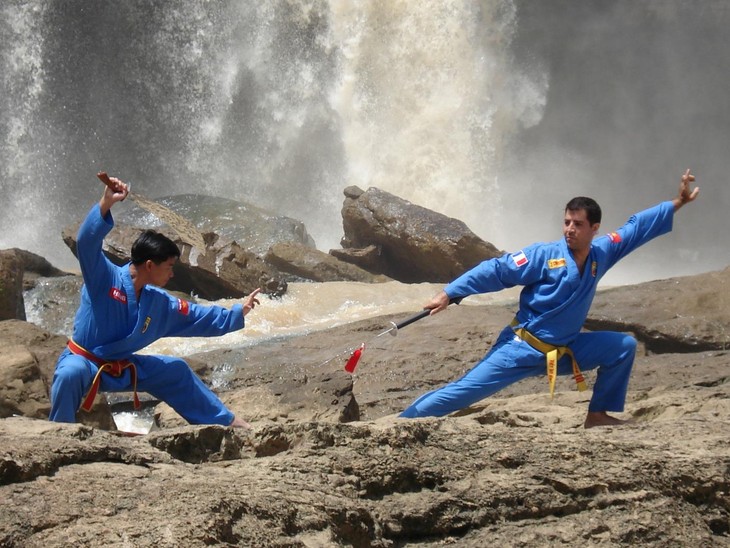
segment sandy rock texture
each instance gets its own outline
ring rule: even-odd
[[[56,425],[40,419],[12,416],[0,420],[0,546],[297,546],[399,547],[404,546],[730,546],[730,358],[725,337],[728,328],[726,300],[729,269],[717,273],[610,290],[598,296],[587,327],[620,329],[635,333],[640,343],[623,418],[634,419],[630,426],[584,429],[582,425],[591,392],[576,393],[569,378],[560,378],[554,400],[550,399],[544,377],[529,379],[450,417],[404,421],[396,414],[420,394],[459,376],[484,354],[514,312],[513,305],[476,306],[466,303],[402,329],[395,337],[377,337],[395,318],[383,317],[243,349],[210,352],[194,356],[201,376],[228,371],[220,396],[253,425],[253,431],[176,424],[172,411],[160,408],[161,428],[144,436],[126,437],[86,425]],[[366,341],[366,349],[353,377],[341,370],[349,349]]]

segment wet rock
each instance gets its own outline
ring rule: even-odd
[[[24,267],[22,261],[14,250],[0,250],[0,320],[15,319],[26,320],[23,296],[23,281]]]

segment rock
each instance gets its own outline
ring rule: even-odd
[[[381,246],[369,245],[362,248],[333,249],[329,251],[331,255],[341,260],[358,266],[370,272],[377,272],[384,271],[388,268],[383,256]]]
[[[31,252],[16,248],[13,249],[23,263],[24,271],[23,281],[25,290],[32,288],[39,277],[49,278],[58,277],[64,277],[72,274],[61,270],[57,268],[44,258]]]
[[[281,242],[291,242],[314,248],[315,244],[302,222],[288,217],[282,216],[247,203],[225,198],[202,195],[186,194],[159,198],[156,202],[168,208],[193,223],[201,233],[212,232],[227,240],[237,242],[248,251],[260,257],[264,255],[271,245]],[[161,221],[140,208],[134,207],[119,216],[119,220],[127,224],[155,229],[164,225]]]
[[[645,343],[648,351],[660,353],[681,352],[697,352],[711,350],[727,350],[730,345],[730,266],[721,271],[653,281],[631,286],[616,287],[599,292],[595,299],[586,324],[589,329],[596,330],[607,329],[633,332]]]
[[[181,256],[175,266],[175,275],[165,287],[171,291],[177,291],[188,294],[194,294],[207,300],[216,300],[224,298],[239,298],[245,296],[258,287],[277,287],[279,292],[273,296],[279,296],[286,291],[286,284],[279,280],[280,276],[276,270],[252,253],[244,250],[235,242],[223,239],[212,233],[203,234],[207,247],[204,253],[186,243],[172,230],[162,227],[157,230],[174,241],[181,250]],[[103,248],[106,255],[114,264],[122,265],[130,261],[130,251],[133,243],[144,229],[142,228],[117,224],[105,239]],[[76,255],[76,237],[80,223],[64,228],[63,240]]]
[[[484,410],[465,417],[411,421],[388,418],[377,422],[344,424],[313,422],[259,425],[250,435],[212,426],[188,427],[132,438],[117,437],[79,425],[59,425],[19,418],[0,419],[0,495],[8,511],[0,512],[0,537],[4,545],[59,547],[70,543],[112,546],[132,538],[136,546],[374,546],[456,544],[469,548],[488,546],[608,545],[650,545],[718,546],[726,544],[727,510],[723,495],[727,482],[728,447],[716,421],[662,421],[621,429],[576,430],[572,424],[542,423],[527,400],[522,415]],[[703,439],[700,447],[686,443],[687,437]]]
[[[448,282],[483,260],[502,255],[493,245],[480,239],[461,221],[445,216],[409,202],[384,191],[372,187],[364,192],[356,187],[348,187],[345,191],[345,198],[342,211],[344,234],[341,244],[344,249],[376,247],[378,251],[376,266],[372,264],[374,258],[372,250],[367,252],[367,260],[355,263],[364,268],[377,268],[376,272],[406,283],[427,282]],[[349,257],[358,262],[358,256],[351,252],[347,253],[343,251],[336,255],[345,260]]]
[[[484,306],[465,302],[368,346],[353,377],[341,372],[344,359],[328,360],[336,350],[373,337],[394,318],[386,316],[266,343],[199,354],[189,360],[194,369],[207,376],[223,366],[229,371],[220,394],[238,415],[253,422],[250,432],[216,426],[166,426],[145,436],[122,437],[80,424],[64,425],[22,417],[0,417],[0,545],[59,547],[73,544],[160,546],[437,546],[625,546],[726,546],[730,534],[728,417],[730,413],[729,351],[702,347],[722,341],[721,333],[730,332],[726,303],[716,290],[727,287],[727,271],[600,291],[596,299],[598,320],[633,328],[646,349],[657,331],[668,341],[636,359],[624,416],[635,422],[625,427],[581,428],[591,393],[576,392],[570,379],[561,377],[552,401],[544,377],[529,378],[450,417],[403,420],[394,415],[419,395],[461,375],[480,359],[513,315],[516,303]],[[3,348],[24,345],[31,354],[47,351],[45,336],[13,319],[0,324],[17,326],[11,338],[0,337]],[[689,352],[657,354],[681,342]],[[347,413],[350,394],[360,413]],[[692,338],[683,330],[692,325],[700,331]]]
[[[282,272],[286,272],[307,280],[320,282],[333,281],[354,281],[370,283],[390,281],[388,277],[381,275],[375,275],[355,265],[340,260],[333,256],[301,244],[282,242],[273,245],[265,255],[264,260]]]
[[[353,377],[343,371],[329,371],[303,375],[262,380],[256,385],[253,380],[245,386],[223,392],[219,394],[224,403],[240,417],[247,421],[270,421],[285,423],[315,420],[329,422],[350,422],[359,420],[360,416],[358,404],[353,394]],[[168,404],[160,403],[155,409],[155,422],[162,429],[182,427],[188,424]]]
[[[0,320],[15,319],[24,320],[26,319],[24,302],[23,297],[23,280],[24,268],[22,260],[14,250],[0,250]]]

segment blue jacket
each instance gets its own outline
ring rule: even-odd
[[[584,324],[599,281],[614,264],[638,247],[656,237],[671,231],[674,211],[672,201],[667,201],[632,216],[625,225],[616,231],[593,240],[582,276],[564,239],[547,243],[536,243],[520,251],[482,262],[446,286],[445,291],[451,298],[496,291],[523,284],[517,318],[519,325],[543,341],[558,346],[569,345],[575,338]]]
[[[124,359],[162,337],[217,336],[244,328],[243,305],[237,303],[230,309],[218,306],[201,306],[173,296],[158,287],[146,285],[137,300],[130,272],[130,265],[116,266],[108,260],[102,250],[103,241],[114,225],[111,211],[103,218],[98,204],[92,208],[79,229],[77,243],[77,253],[84,282],[81,294],[81,303],[75,317],[73,339],[76,343],[97,356],[111,360]]]

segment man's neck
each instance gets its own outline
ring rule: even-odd
[[[129,270],[132,281],[134,286],[136,297],[139,298],[141,291],[146,284],[146,282],[141,278],[143,278],[140,274],[140,272],[134,264],[130,264]]]
[[[577,250],[571,250],[572,255],[581,275],[583,274],[584,268],[588,257],[590,252],[590,247],[585,249]]]

